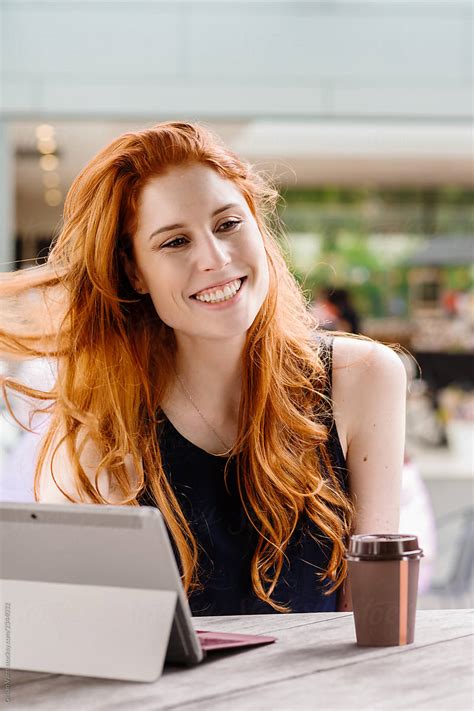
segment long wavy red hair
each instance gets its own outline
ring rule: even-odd
[[[266,299],[248,332],[242,359],[243,379],[238,437],[230,456],[236,460],[238,489],[248,518],[261,534],[250,566],[254,594],[280,612],[289,610],[271,598],[284,563],[285,550],[301,515],[306,514],[333,543],[328,569],[318,576],[328,582],[326,594],[337,589],[347,574],[343,556],[353,517],[353,506],[333,470],[326,448],[327,428],[323,423],[329,404],[323,396],[325,373],[314,338],[315,328],[303,294],[287,266],[276,235],[275,220],[278,194],[260,174],[226,148],[218,138],[200,125],[168,121],[145,130],[122,135],[97,154],[75,179],[65,200],[63,224],[45,264],[2,276],[0,292],[12,305],[11,321],[3,324],[0,334],[3,355],[27,358],[47,356],[56,359],[58,372],[55,387],[50,391],[33,390],[9,378],[3,378],[4,396],[8,387],[45,402],[51,418],[37,464],[34,485],[38,501],[40,472],[48,456],[51,460],[51,471],[54,479],[54,453],[64,441],[74,468],[78,499],[61,489],[70,502],[111,503],[99,492],[98,475],[105,469],[122,505],[138,505],[138,497],[147,486],[162,513],[178,551],[183,583],[188,594],[199,585],[199,548],[163,470],[157,434],[161,403],[169,386],[176,347],[173,330],[161,321],[148,297],[137,299],[124,270],[124,255],[131,256],[131,244],[137,223],[137,203],[145,183],[174,166],[195,162],[205,164],[238,186],[257,222],[263,238],[270,271],[270,285]],[[94,482],[86,475],[80,460],[82,448],[89,438],[101,454]],[[132,462],[137,476],[132,482],[126,462]]]

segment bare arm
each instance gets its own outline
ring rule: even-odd
[[[350,490],[355,504],[353,534],[398,532],[400,508],[401,479],[404,455],[405,435],[406,373],[401,358],[389,348],[380,344],[340,337],[334,340],[333,398],[336,423],[344,431],[347,442],[347,460]],[[338,610],[352,610],[352,605],[349,588],[346,584],[338,596]]]
[[[80,501],[75,482],[72,463],[68,454],[66,444],[62,443],[59,448],[54,458],[53,467],[54,475],[61,488],[77,501]],[[40,476],[39,485],[39,502],[44,503],[72,503],[62,493],[53,479],[51,473],[51,451],[43,464]],[[99,452],[89,440],[85,445],[80,460],[83,468],[90,481],[94,482],[96,470],[101,459]],[[109,475],[106,470],[102,470],[98,479],[98,485],[101,495],[112,503],[119,500],[115,497],[111,496]],[[95,503],[83,494],[83,503]]]

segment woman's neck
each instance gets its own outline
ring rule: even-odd
[[[245,336],[228,340],[224,339],[216,340],[194,339],[177,333],[177,356],[175,366],[177,372],[194,401],[208,412],[214,412],[218,419],[226,420],[238,416],[241,392],[242,366],[241,358],[245,341]]]

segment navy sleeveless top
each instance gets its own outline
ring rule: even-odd
[[[166,417],[160,428],[159,438],[164,470],[199,546],[199,579],[203,589],[190,594],[189,603],[193,616],[276,613],[273,607],[257,598],[251,586],[250,564],[256,546],[258,534],[247,519],[239,497],[235,480],[235,462],[230,463],[228,471],[228,491],[224,482],[225,458],[210,454],[188,441],[176,429]],[[330,558],[332,542],[307,516],[302,516],[286,549],[284,564],[272,599],[289,607],[292,612],[324,612],[336,610],[336,593],[322,595],[330,581],[321,582],[316,573],[326,570]],[[346,464],[332,414],[329,424],[328,452],[334,470],[346,492],[348,488]],[[320,352],[327,372],[326,395],[331,396],[332,356],[332,338],[321,342]],[[146,488],[138,500],[140,505],[155,506]]]

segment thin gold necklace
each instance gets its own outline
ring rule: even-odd
[[[198,413],[207,426],[210,428],[221,444],[225,447],[225,451],[214,456],[223,456],[229,454],[233,448],[227,445],[219,435],[214,428],[201,411],[198,406],[195,402],[190,394],[181,378],[175,369],[174,369],[177,378],[186,396]]]

